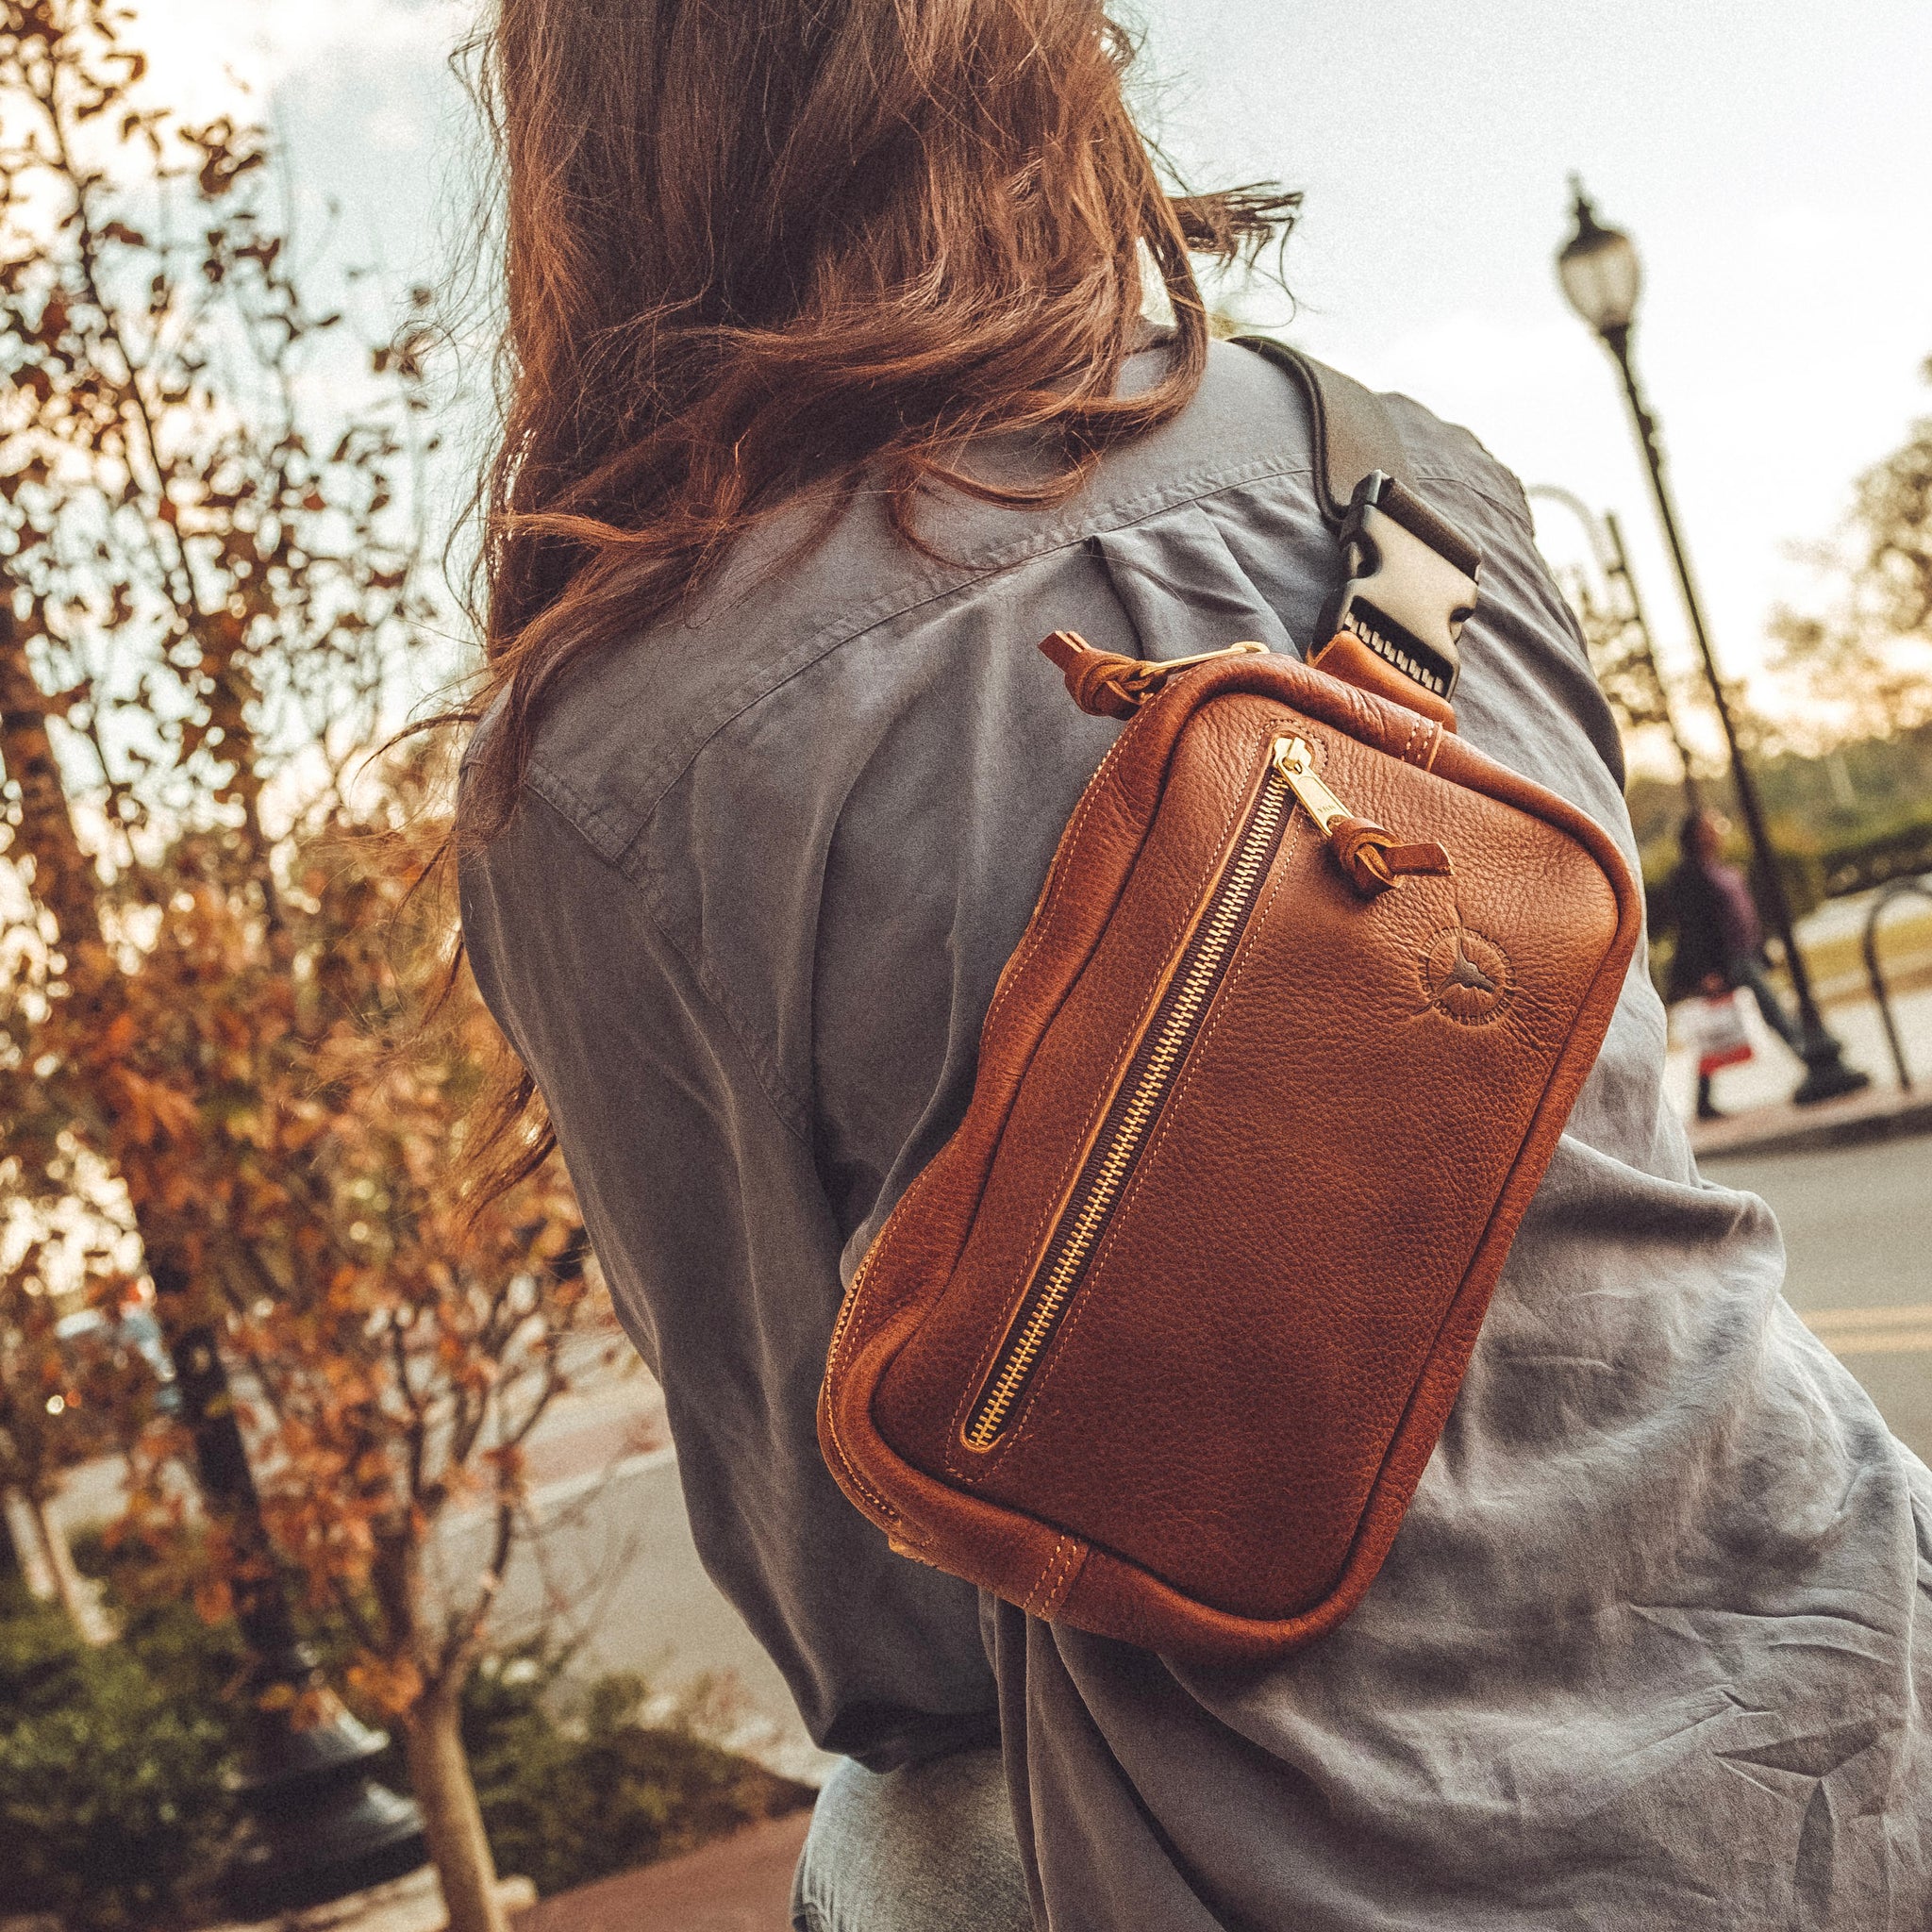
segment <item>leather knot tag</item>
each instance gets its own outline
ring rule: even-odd
[[[1246,640],[1217,650],[1170,659],[1142,660],[1099,650],[1074,631],[1056,631],[1041,641],[1040,649],[1062,671],[1067,689],[1078,706],[1091,714],[1129,719],[1147,699],[1157,694],[1174,675],[1204,664],[1232,658],[1268,654],[1266,644]]]
[[[1449,874],[1453,869],[1447,852],[1435,841],[1401,842],[1387,828],[1372,821],[1350,817],[1334,821],[1326,834],[1337,859],[1358,891],[1371,898],[1391,888],[1401,875]]]

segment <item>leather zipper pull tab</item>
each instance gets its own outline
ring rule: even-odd
[[[1443,847],[1433,841],[1401,842],[1380,824],[1355,816],[1315,772],[1311,748],[1299,736],[1275,739],[1271,756],[1274,769],[1313,820],[1350,881],[1364,897],[1373,897],[1394,887],[1402,875],[1446,875],[1453,872],[1452,862]]]
[[[1166,660],[1140,660],[1097,649],[1076,632],[1054,631],[1038,647],[1061,670],[1070,694],[1083,710],[1094,715],[1129,718],[1177,672],[1231,658],[1267,654],[1266,644],[1245,641],[1219,650]]]

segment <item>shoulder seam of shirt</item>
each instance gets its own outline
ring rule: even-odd
[[[606,860],[635,878],[633,855],[665,796],[711,743],[740,719],[833,652],[907,616],[1010,570],[1075,548],[1091,537],[1123,530],[1159,515],[1260,483],[1313,477],[1306,459],[1254,458],[1231,471],[1199,472],[1110,505],[1103,513],[1031,534],[935,581],[931,574],[903,581],[869,606],[841,615],[717,699],[709,713],[652,768],[639,788],[641,795],[620,823],[572,788],[537,752],[528,770],[544,772],[557,808],[573,818]],[[1520,520],[1482,484],[1452,471],[1424,469],[1417,478],[1460,489],[1490,504],[1512,523]]]
[[[728,727],[844,645],[1010,569],[1076,548],[1095,535],[1124,530],[1168,512],[1262,483],[1313,478],[1306,460],[1252,459],[1232,472],[1199,473],[1110,505],[1108,513],[1027,537],[935,585],[929,574],[887,592],[886,608],[863,608],[828,624],[720,700],[708,725],[689,738],[686,751],[664,760],[647,782],[649,803],[616,819],[585,796],[538,753],[532,755],[523,781],[566,822],[603,863],[636,887],[653,924],[716,1009],[781,1124],[803,1143],[809,1145],[809,1104],[795,1094],[773,1058],[758,1044],[758,1033],[741,1022],[721,985],[675,933],[661,888],[641,848],[658,808],[681,777]],[[1455,487],[1490,504],[1513,524],[1519,520],[1482,485],[1454,471],[1418,470],[1418,479]]]
[[[597,816],[561,777],[533,763],[525,774],[525,786],[591,854],[603,869],[614,873],[635,888],[641,909],[668,948],[675,954],[730,1036],[752,1073],[762,1098],[788,1133],[810,1152],[809,1108],[787,1090],[733,1010],[721,987],[674,934],[657,903],[651,882],[606,856],[575,818],[579,809]]]

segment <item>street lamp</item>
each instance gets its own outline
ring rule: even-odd
[[[275,1564],[233,1394],[213,1325],[172,1312],[192,1305],[190,1276],[174,1257],[150,1251],[157,1307],[170,1343],[182,1420],[191,1435],[201,1492],[210,1511],[250,1557],[235,1593],[236,1619],[247,1655],[241,1796],[248,1828],[223,1882],[231,1906],[250,1919],[330,1901],[416,1870],[428,1857],[419,1807],[375,1779],[370,1767],[387,1745],[387,1736],[361,1724],[325,1686],[314,1657],[299,1639],[290,1600]]]
[[[1601,339],[1618,365],[1633,422],[1647,465],[1657,506],[1713,701],[1727,742],[1737,799],[1751,844],[1764,908],[1784,950],[1799,1009],[1806,1076],[1793,1097],[1800,1105],[1821,1101],[1867,1086],[1870,1076],[1844,1065],[1841,1046],[1823,1023],[1796,939],[1782,874],[1770,840],[1757,787],[1741,751],[1668,486],[1657,425],[1640,388],[1631,355],[1631,338],[1641,281],[1639,258],[1627,235],[1600,224],[1578,178],[1572,176],[1576,231],[1557,256],[1558,276],[1569,303]]]

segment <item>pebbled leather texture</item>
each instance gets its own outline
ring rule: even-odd
[[[1639,934],[1640,897],[1615,845],[1586,815],[1472,750],[1432,719],[1282,657],[1214,661],[1173,679],[1133,717],[1084,794],[985,1021],[976,1089],[966,1118],[890,1217],[846,1295],[820,1397],[820,1441],[841,1486],[908,1554],[969,1578],[1030,1612],[1188,1658],[1268,1657],[1332,1628],[1369,1587],[1453,1403],[1510,1241],[1601,1043]],[[1275,739],[1291,732],[1311,746],[1321,777],[1354,813],[1329,840],[1293,808],[1228,959],[1080,1274],[996,1440],[975,1447],[968,1424],[1024,1317],[1024,1298],[1081,1189],[1088,1158],[1255,808]],[[1369,891],[1346,869],[1366,823],[1424,868]]]

